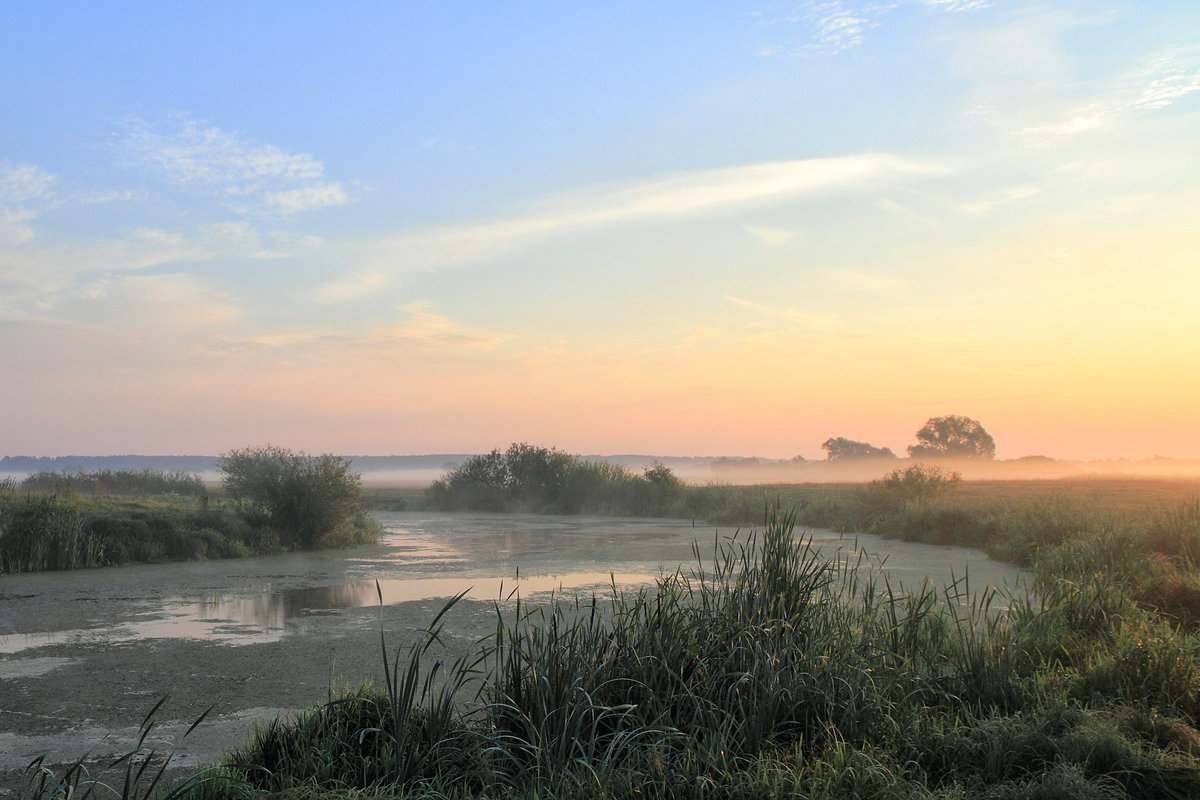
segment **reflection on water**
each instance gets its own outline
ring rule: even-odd
[[[0,654],[12,654],[51,644],[109,644],[175,638],[196,639],[233,645],[272,642],[287,636],[318,632],[323,618],[354,608],[451,597],[465,591],[471,600],[504,600],[515,590],[523,597],[549,591],[601,590],[612,582],[622,586],[651,583],[662,572],[706,560],[714,546],[733,532],[698,529],[687,521],[516,515],[469,515],[406,513],[382,515],[385,530],[378,543],[345,553],[305,553],[270,559],[157,566],[159,585],[169,594],[180,569],[203,577],[203,585],[236,587],[224,592],[157,599],[133,579],[123,586],[124,571],[106,572],[104,588],[72,598],[95,603],[128,591],[135,597],[124,597],[118,621],[106,627],[0,635]],[[903,542],[882,542],[876,537],[843,537],[828,531],[805,532],[821,556],[900,585],[916,586],[927,579],[940,589],[955,585],[969,565],[973,588],[998,585],[1019,571],[988,561],[984,553]],[[370,619],[359,614],[350,625]]]
[[[306,618],[336,614],[343,609],[454,597],[462,592],[468,599],[507,601],[547,592],[573,592],[590,589],[600,591],[613,584],[625,587],[651,583],[657,576],[641,573],[584,572],[554,575],[467,579],[458,577],[362,581],[345,585],[304,587],[248,596],[209,596],[193,602],[177,598],[164,603],[161,609],[109,628],[73,630],[0,636],[0,654],[12,654],[35,647],[57,644],[113,643],[164,638],[200,639],[238,645],[270,642],[307,629]]]

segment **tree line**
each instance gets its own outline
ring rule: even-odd
[[[907,447],[909,458],[921,460],[954,459],[974,459],[991,460],[995,458],[995,441],[979,421],[965,416],[955,415],[931,417],[916,433],[917,443]],[[841,437],[827,439],[822,445],[829,461],[846,461],[870,459],[896,459],[896,455],[891,449]]]

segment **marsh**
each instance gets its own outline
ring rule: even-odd
[[[181,744],[179,767],[194,767],[243,742],[250,725],[324,701],[332,689],[380,679],[379,636],[381,625],[391,647],[406,647],[452,595],[469,592],[448,617],[444,640],[449,655],[464,653],[495,629],[496,614],[514,594],[536,601],[557,593],[606,593],[613,583],[629,588],[710,557],[716,541],[738,532],[683,520],[429,512],[375,512],[384,532],[377,543],[346,550],[309,552],[267,557],[5,576],[0,587],[0,771],[0,787],[17,787],[24,764],[45,750],[64,762],[90,750],[96,757],[123,752],[136,736],[139,722],[160,697],[169,694],[154,735],[170,742],[209,706],[215,707],[207,720]],[[980,551],[804,530],[829,558],[852,560],[898,584],[914,585],[927,578],[940,587],[966,578],[972,590],[1020,583],[1027,573],[989,559]]]

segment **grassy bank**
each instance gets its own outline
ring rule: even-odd
[[[388,675],[384,685],[359,687],[292,720],[262,727],[194,792],[204,798],[423,797],[612,798],[1085,798],[1186,798],[1200,795],[1200,635],[1129,596],[1124,542],[1116,533],[1102,536],[1085,552],[1050,547],[1037,561],[1037,598],[1013,597],[999,613],[990,596],[967,597],[962,586],[897,595],[847,565],[822,559],[792,534],[793,518],[772,518],[760,534],[722,542],[711,559],[698,557],[696,570],[664,576],[653,589],[549,605],[498,610],[496,630],[474,653],[451,664],[440,661],[440,634],[456,613],[452,603],[410,651],[394,652],[380,638]],[[137,770],[139,755],[117,766]]]
[[[283,487],[268,503],[253,497],[214,496],[194,475],[147,470],[94,473],[36,473],[20,483],[10,480],[0,486],[0,573],[81,569],[125,564],[240,557],[311,548],[345,546],[374,540],[378,526],[363,512],[357,479],[343,481],[344,489],[337,494],[303,491],[276,473],[271,485]]]

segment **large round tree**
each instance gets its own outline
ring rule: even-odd
[[[995,459],[995,441],[979,421],[961,415],[948,415],[931,418],[916,433],[918,444],[908,446],[908,453],[913,458],[958,458]]]

